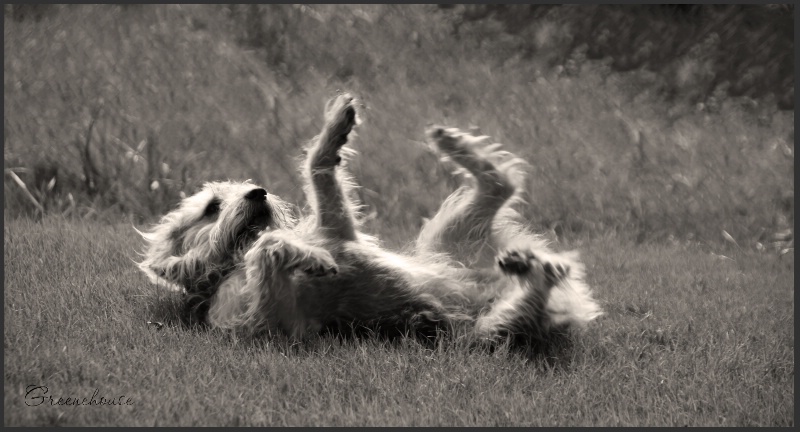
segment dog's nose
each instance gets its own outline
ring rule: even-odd
[[[261,188],[257,188],[250,191],[246,194],[244,198],[248,200],[260,201],[265,199],[267,192],[265,189]]]

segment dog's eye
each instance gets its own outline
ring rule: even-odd
[[[221,203],[219,199],[216,198],[210,202],[205,209],[204,212],[203,216],[206,217],[210,217],[216,215],[220,210],[220,205]]]

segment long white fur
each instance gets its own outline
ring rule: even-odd
[[[257,185],[232,182],[210,183],[163,218],[150,232],[141,233],[148,245],[141,268],[153,282],[176,288],[202,284],[207,274],[218,273],[221,279],[208,292],[210,305],[207,320],[214,327],[253,330],[283,331],[297,339],[340,321],[357,320],[403,326],[431,323],[445,327],[466,326],[475,338],[492,338],[508,332],[546,333],[551,326],[583,326],[602,313],[584,279],[584,269],[576,253],[554,253],[544,240],[529,230],[515,207],[525,204],[527,163],[483,136],[478,137],[453,129],[435,127],[427,130],[431,146],[464,177],[465,184],[444,201],[438,213],[422,228],[412,254],[400,254],[383,249],[376,238],[362,232],[354,179],[342,166],[355,152],[343,146],[357,122],[354,99],[345,93],[327,103],[323,130],[310,144],[303,170],[309,209],[299,221],[294,219],[288,205],[271,194],[265,198],[272,218],[260,224],[261,233],[248,237],[241,228],[252,223],[252,203],[243,197]],[[526,274],[507,276],[495,267],[497,256],[511,249],[527,257]],[[212,200],[220,200],[220,214],[212,221],[201,215]],[[544,268],[555,264],[569,271],[555,279]]]

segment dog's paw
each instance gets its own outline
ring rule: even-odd
[[[302,248],[287,244],[279,249],[275,249],[270,252],[271,258],[275,266],[288,272],[301,271],[309,276],[316,277],[332,276],[338,274],[339,269],[334,259],[329,252],[321,248],[307,245]]]
[[[333,276],[338,274],[339,268],[332,256],[326,251],[322,249],[318,249],[308,254],[308,256],[296,267],[309,276],[318,277]]]
[[[519,250],[513,249],[502,252],[498,257],[498,265],[501,271],[506,274],[520,276],[527,275],[539,265],[543,271],[545,278],[550,286],[556,285],[565,279],[569,277],[570,267],[567,263],[560,261],[557,256],[541,254],[528,250]]]
[[[426,127],[426,135],[433,150],[445,154],[450,154],[457,151],[463,151],[465,148],[464,138],[466,134],[456,128],[448,128],[437,125]]]
[[[339,269],[334,259],[328,251],[322,248],[306,244],[304,242],[278,235],[274,233],[265,233],[256,241],[245,256],[245,260],[255,266],[264,266],[272,271],[276,271],[291,273],[297,270],[301,271],[311,276],[328,276],[337,274]]]
[[[347,142],[347,137],[357,123],[357,115],[354,97],[348,93],[343,93],[328,101],[325,111],[325,128],[329,138],[333,141],[336,146],[340,147]]]
[[[501,253],[498,257],[498,265],[501,271],[504,273],[512,275],[523,275],[528,273],[531,271],[533,260],[525,254],[523,254],[516,250],[508,250]]]
[[[545,276],[549,284],[555,286],[563,280],[569,278],[570,269],[569,265],[564,263],[547,261],[543,263],[543,267],[545,274]]]
[[[494,159],[498,159],[494,162],[500,162],[514,155],[506,151],[501,151],[502,144],[497,143],[493,143],[490,137],[485,135],[476,135],[472,133],[463,131],[457,128],[449,128],[437,125],[433,125],[426,128],[426,135],[432,149],[446,155],[457,153],[473,153],[479,156]]]

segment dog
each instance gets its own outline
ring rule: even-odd
[[[383,248],[377,238],[363,232],[355,182],[344,165],[356,153],[345,145],[358,122],[355,99],[345,92],[326,103],[323,129],[308,145],[302,171],[308,206],[304,216],[294,217],[291,205],[249,181],[207,183],[199,193],[186,198],[148,232],[140,233],[146,242],[145,258],[138,266],[153,282],[185,292],[185,306],[195,320],[217,328],[244,330],[250,334],[281,331],[296,339],[324,331],[369,328],[382,334],[435,336],[443,332],[459,332],[477,340],[520,339],[542,342],[552,330],[584,325],[603,313],[584,280],[584,268],[575,253],[554,253],[545,241],[527,228],[516,208],[524,202],[527,163],[484,136],[474,136],[454,128],[431,126],[425,132],[432,149],[464,175],[464,183],[444,201],[436,214],[422,227],[410,253],[397,253]]]

